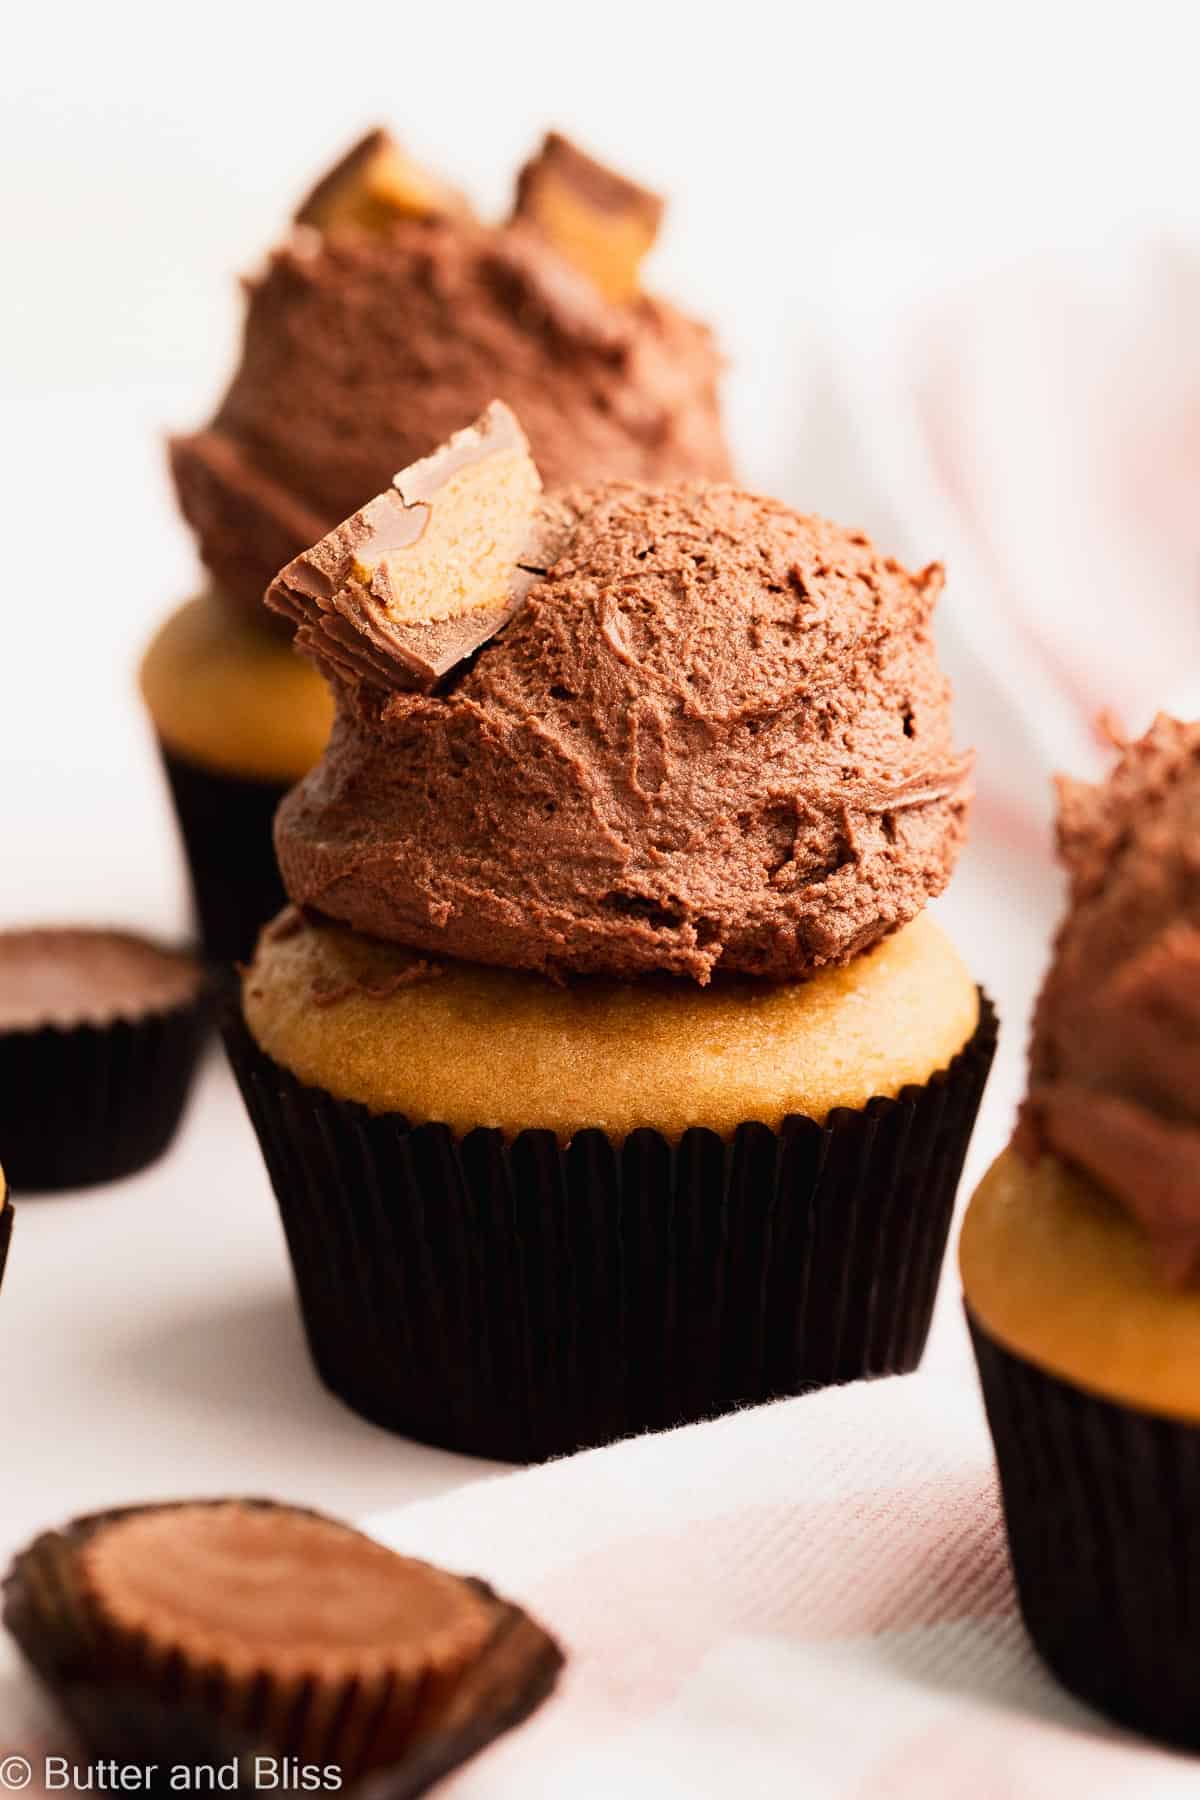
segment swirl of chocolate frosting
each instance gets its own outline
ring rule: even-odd
[[[1100,786],[1060,780],[1059,850],[1069,875],[1069,902],[1035,1014],[1027,1096],[1018,1129],[1017,1145],[1031,1161],[1047,1149],[1082,1169],[1120,1201],[1149,1233],[1166,1278],[1186,1281],[1200,1269],[1200,725],[1160,715],[1143,738],[1125,745],[1108,780]]]
[[[462,198],[409,162],[385,133],[374,132],[322,181],[298,212],[296,230],[247,287],[248,306],[240,366],[209,425],[171,441],[171,465],[180,505],[196,535],[202,558],[223,591],[255,608],[276,571],[387,483],[395,469],[427,455],[498,393],[519,412],[549,487],[615,476],[651,480],[726,477],[730,471],[717,402],[721,357],[707,328],[639,288],[636,264],[656,231],[662,203],[553,136],[520,176],[514,217],[497,227],[477,221]]]
[[[333,680],[338,716],[325,758],[281,806],[275,831],[281,870],[292,901],[372,935],[436,954],[533,970],[633,977],[664,971],[706,983],[717,969],[788,980],[855,956],[910,919],[945,885],[964,837],[971,761],[953,750],[948,684],[938,665],[930,624],[943,573],[936,564],[912,575],[861,536],[726,485],[643,486],[616,481],[544,499],[516,478],[511,436],[493,408],[474,435],[496,448],[514,510],[487,530],[488,556],[452,581],[467,619],[491,616],[486,642],[472,629],[457,667],[413,659],[443,581],[454,518],[471,520],[478,488],[464,487],[462,443],[397,478],[386,535],[364,545],[383,498],[280,576],[270,599],[304,622],[306,645]],[[438,461],[455,470],[440,538],[432,525],[421,558],[389,548],[420,494],[438,520]],[[493,547],[503,541],[521,578],[515,590],[499,578]],[[345,641],[358,622],[370,655],[346,658]]]

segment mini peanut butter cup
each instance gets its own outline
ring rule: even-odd
[[[310,192],[295,213],[295,223],[321,231],[350,230],[381,232],[400,220],[448,218],[471,219],[472,209],[464,196],[414,161],[385,128],[375,128],[362,137]]]
[[[5,1585],[5,1623],[92,1753],[134,1759],[176,1744],[183,1760],[271,1755],[339,1772],[344,1786],[368,1777],[390,1797],[414,1794],[532,1711],[553,1687],[563,1657],[547,1633],[481,1583],[396,1554],[344,1524],[304,1510],[253,1500],[218,1500],[149,1507],[91,1516],[37,1539],[13,1564]]]
[[[266,606],[294,621],[296,646],[331,677],[352,685],[363,681],[382,689],[430,690],[484,644],[514,615],[537,580],[535,512],[542,484],[523,431],[509,408],[496,400],[473,425],[455,434],[434,454],[395,475],[392,486],[283,569],[266,594]]]
[[[600,164],[558,133],[548,133],[537,155],[519,172],[514,218],[527,221],[541,234],[612,303],[631,302],[639,292],[640,261],[655,243],[665,205],[659,196]]]
[[[78,928],[37,928],[0,932],[0,1153],[15,1189],[53,1190],[119,1179],[148,1165],[167,1149],[181,1121],[207,1019],[208,993],[204,969],[191,955],[126,932]]]

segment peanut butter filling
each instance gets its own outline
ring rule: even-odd
[[[660,197],[605,168],[554,132],[519,176],[515,217],[529,222],[610,301],[621,305],[635,298],[639,290],[641,261],[655,242],[664,207]]]
[[[329,674],[352,685],[364,680],[380,688],[429,689],[488,639],[517,609],[537,574],[521,560],[532,547],[534,516],[542,485],[520,425],[507,407],[495,401],[474,425],[456,434],[435,453],[396,475],[391,487],[286,567],[267,592],[267,605],[295,621],[297,646]]]
[[[399,219],[470,216],[470,207],[460,194],[416,163],[390,134],[379,128],[367,134],[314,188],[296,212],[296,222],[324,232],[348,227],[380,232]]]

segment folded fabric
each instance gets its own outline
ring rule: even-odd
[[[1080,1795],[1148,1800],[1195,1792],[1195,1764],[1121,1736],[1067,1697],[1036,1662],[1016,1612],[986,1430],[973,1375],[955,1358],[947,1369],[836,1389],[493,1479],[367,1522],[391,1546],[482,1574],[531,1609],[559,1636],[571,1659],[558,1696],[536,1717],[457,1776],[444,1791],[456,1799],[679,1800],[738,1795],[957,1800],[964,1795]]]

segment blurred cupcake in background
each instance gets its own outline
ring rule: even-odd
[[[519,409],[550,485],[625,476],[649,480],[726,476],[730,468],[717,405],[720,358],[708,329],[641,288],[640,264],[659,230],[662,202],[552,134],[520,175],[512,216],[500,226],[480,223],[463,197],[413,163],[384,131],[373,131],[324,177],[298,210],[293,232],[250,284],[241,362],[212,423],[171,443],[171,462],[180,502],[214,586],[171,618],[151,648],[141,676],[184,838],[206,949],[222,961],[250,953],[256,930],[283,901],[263,821],[321,751],[329,704],[316,674],[290,661],[260,603],[278,569],[500,395]]]
[[[482,1454],[528,1460],[809,1387],[916,1364],[928,1326],[956,1183],[992,1052],[995,1021],[954,949],[922,910],[948,879],[965,834],[971,760],[957,752],[930,627],[942,571],[908,572],[857,535],[725,485],[605,483],[545,497],[518,422],[500,403],[281,573],[269,595],[332,684],[338,713],[326,756],[281,807],[275,839],[292,908],[262,936],[228,1043],[281,1206],[312,1351],[325,1382],[363,1413],[392,1428]]]
[[[263,627],[217,590],[208,590],[168,617],[146,650],[141,669],[141,693],[154,728],[186,850],[202,943],[209,958],[227,964],[249,954],[260,926],[284,903],[271,837],[274,814],[284,795],[320,757],[334,712],[327,688],[314,669],[293,655],[286,637]]]
[[[1000,1473],[1011,1552],[1022,1610],[1035,1645],[1065,1685],[1124,1724],[1193,1749],[1200,1747],[1200,1533],[1194,1500],[1200,1457],[1200,726],[1160,716],[1143,739],[1125,745],[1106,784],[1060,783],[1059,847],[1070,881],[1069,901],[1035,1016],[1027,1093],[1013,1146],[995,1163],[968,1207],[960,1246],[963,1286]]]

